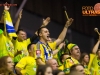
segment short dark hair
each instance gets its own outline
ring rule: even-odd
[[[32,43],[27,46],[27,50],[29,50],[31,47]]]
[[[77,71],[76,67],[79,66],[84,66],[81,64],[75,64],[71,66],[70,71],[70,72]]]
[[[24,29],[18,29],[16,32],[16,34],[19,34],[20,31],[26,32],[25,31]]]
[[[40,27],[37,32],[37,33],[39,37],[39,34],[43,28],[48,28],[45,26],[41,27]]]
[[[61,55],[60,58],[60,62],[63,63],[62,60],[64,57],[64,55],[70,55],[67,53],[65,53]]]

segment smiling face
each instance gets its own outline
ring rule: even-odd
[[[27,36],[26,32],[22,31],[18,31],[20,32],[16,35],[18,35],[18,40],[23,41],[27,38]]]
[[[39,34],[40,37],[40,41],[41,39],[45,41],[49,41],[50,35],[49,30],[46,28],[42,28]]]

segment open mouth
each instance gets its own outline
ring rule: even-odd
[[[49,34],[48,36],[47,34],[47,38],[50,38]]]
[[[49,38],[49,36],[46,37]]]

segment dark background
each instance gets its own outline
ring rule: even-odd
[[[98,37],[97,35],[98,34],[94,32],[94,28],[97,27],[100,31],[100,16],[82,16],[82,6],[94,6],[95,4],[100,2],[100,0],[27,0],[27,1],[23,9],[24,9],[23,14],[20,25],[20,28],[22,28],[26,30],[28,34],[29,37],[33,35],[31,34],[35,34],[34,33],[39,27],[42,23],[42,19],[47,17],[48,15],[51,19],[51,21],[48,26],[49,31],[50,29],[51,37],[57,38],[60,33],[62,30],[67,19],[66,18],[64,11],[63,6],[66,6],[67,10],[66,8],[69,17],[72,17],[74,20],[73,24],[70,27],[67,34],[66,38],[71,42],[78,44],[82,52],[86,52],[90,53],[91,51],[91,50],[96,42]],[[12,2],[17,4],[17,7],[11,7],[10,11],[11,13],[11,15],[13,19],[13,23],[15,23],[16,22],[15,15],[23,0],[0,0],[1,3],[5,3],[6,1],[10,3]],[[0,8],[0,14],[2,13],[3,9],[2,5]]]

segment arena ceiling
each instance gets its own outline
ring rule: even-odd
[[[94,28],[97,27],[100,31],[100,15],[96,16],[83,16],[82,11],[82,7],[85,6],[90,6],[94,7],[95,4],[100,2],[100,0],[26,0],[26,2],[24,6],[24,9],[32,13],[39,14],[37,15],[43,16],[45,17],[50,16],[52,20],[58,22],[59,24],[60,22],[62,26],[66,21],[67,20],[64,12],[63,6],[66,6],[66,10],[68,14],[68,16],[74,18],[74,22],[72,26],[70,27],[73,29],[82,33],[84,33],[88,35],[92,35],[92,37],[95,33],[94,32]],[[0,0],[4,2],[14,3],[18,4],[18,8],[19,8],[24,0]]]

